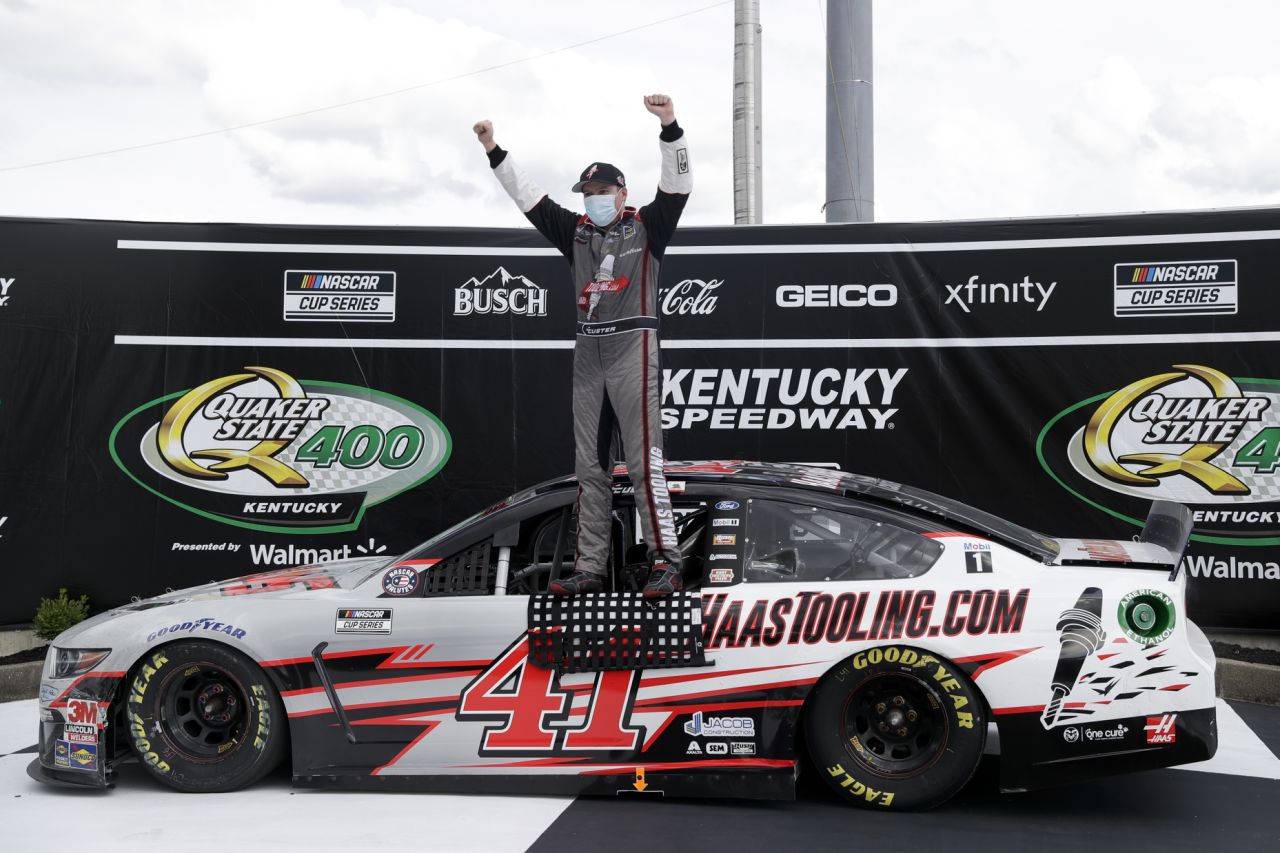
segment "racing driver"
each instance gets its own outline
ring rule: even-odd
[[[492,122],[480,120],[473,128],[500,183],[534,227],[566,257],[577,296],[577,330],[573,366],[573,406],[576,474],[579,481],[578,528],[573,574],[550,584],[552,594],[571,595],[603,591],[611,534],[612,437],[619,432],[652,568],[642,594],[651,599],[681,590],[679,547],[665,474],[660,413],[657,293],[661,261],[693,186],[684,134],[675,119],[673,100],[665,94],[644,97],[645,108],[660,119],[661,170],[655,200],[638,210],[626,205],[628,191],[623,173],[607,162],[591,162],[571,189],[584,195],[585,216],[561,207],[519,170],[510,154],[494,142]]]

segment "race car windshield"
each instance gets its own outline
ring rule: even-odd
[[[425,551],[463,529],[498,511],[521,503],[535,496],[538,487],[532,487],[523,490],[476,513],[463,519],[424,542],[416,545],[395,559],[398,561],[409,558],[413,555]]]
[[[1060,549],[1057,541],[1032,530],[966,504],[932,493],[880,479],[868,492],[872,494],[887,492],[894,494],[885,496],[900,504],[940,515],[986,532],[994,537],[1023,548],[1042,558],[1052,560],[1058,556]]]

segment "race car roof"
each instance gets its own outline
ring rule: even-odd
[[[1036,558],[1048,562],[1056,558],[1059,550],[1056,540],[961,502],[933,493],[891,481],[848,472],[822,465],[731,460],[690,462],[668,461],[664,467],[667,478],[706,482],[724,482],[744,485],[785,486],[825,492],[845,497],[887,504],[937,516],[953,524],[978,531],[1029,553]],[[576,477],[568,476],[547,481],[512,497],[503,503],[514,504],[528,496],[576,484]],[[627,481],[626,467],[619,465],[613,471],[615,481]]]

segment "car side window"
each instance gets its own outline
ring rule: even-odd
[[[754,499],[748,502],[747,530],[748,545],[744,562],[744,577],[747,582],[842,581],[879,580],[917,577],[927,571],[941,555],[943,547],[941,543],[883,520],[825,508],[772,500]]]

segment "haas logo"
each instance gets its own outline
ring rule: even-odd
[[[1147,744],[1153,744],[1167,745],[1176,743],[1176,714],[1165,714],[1158,717],[1147,717],[1145,728]]]

